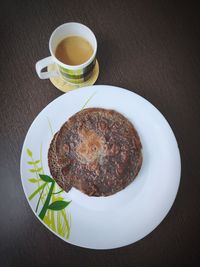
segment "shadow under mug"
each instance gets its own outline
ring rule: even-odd
[[[73,22],[63,24],[55,29],[52,34],[49,41],[49,48],[51,56],[50,56],[38,61],[36,64],[36,71],[40,79],[48,79],[48,78],[60,76],[66,81],[73,84],[80,84],[89,79],[93,71],[96,61],[97,43],[96,38],[93,32],[86,26],[82,24]],[[57,46],[62,40],[69,36],[79,36],[84,38],[92,45],[93,49],[93,53],[91,57],[87,61],[82,64],[73,66],[65,64],[60,61],[56,58],[55,53]],[[57,64],[57,71],[52,71],[42,72],[43,69],[47,67],[52,64]]]

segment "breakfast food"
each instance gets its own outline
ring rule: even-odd
[[[75,114],[65,122],[59,131],[55,134],[50,146],[48,154],[48,162],[51,174],[61,188],[68,192],[73,186],[89,196],[106,196],[111,195],[121,190],[131,183],[138,173],[142,164],[142,146],[137,132],[129,120],[119,113],[113,110],[109,110],[100,108],[87,108]]]

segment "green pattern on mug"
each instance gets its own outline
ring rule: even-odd
[[[77,84],[82,83],[90,78],[96,62],[96,59],[94,59],[88,66],[82,69],[74,70],[70,70],[63,67],[62,66],[58,66],[59,68],[59,70],[64,79],[72,83],[76,83]]]

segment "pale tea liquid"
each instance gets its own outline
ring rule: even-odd
[[[64,38],[58,45],[56,49],[55,55],[57,59],[61,61],[63,63],[69,65],[78,65],[82,64],[88,60],[92,55],[93,54],[93,50],[92,46],[85,38],[78,36],[71,36]]]

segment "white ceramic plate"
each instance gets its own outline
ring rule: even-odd
[[[103,85],[80,88],[60,96],[43,109],[33,122],[25,138],[21,156],[21,176],[23,188],[28,201],[34,213],[45,226],[65,241],[78,246],[96,249],[108,249],[120,247],[133,243],[144,237],[157,227],[168,213],[175,199],[179,185],[181,168],[179,149],[174,135],[168,123],[161,113],[149,102],[135,93],[116,87]],[[127,117],[135,126],[140,136],[143,147],[143,163],[139,174],[133,182],[123,190],[109,197],[88,197],[74,188],[68,193],[63,192],[50,177],[47,156],[48,148],[54,133],[56,133],[67,119],[84,107],[98,107],[114,109]],[[40,178],[40,174],[47,175]]]

